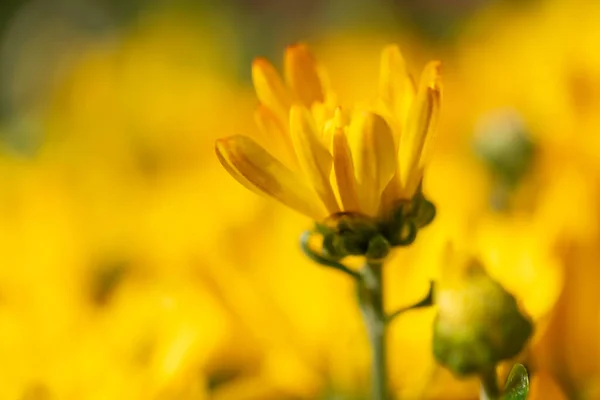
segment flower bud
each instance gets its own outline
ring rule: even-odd
[[[532,141],[522,118],[515,110],[498,110],[483,117],[476,128],[474,140],[474,151],[486,164],[489,169],[501,182],[509,187],[515,187],[531,167],[535,154],[535,145]]]
[[[442,283],[437,295],[438,313],[434,325],[433,351],[437,361],[459,376],[473,374],[488,370],[503,360],[516,356],[524,347],[533,330],[531,322],[520,312],[514,297],[498,283],[489,277],[478,261],[471,258],[453,281]]]

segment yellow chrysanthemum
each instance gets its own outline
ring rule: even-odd
[[[251,190],[271,196],[282,203],[316,220],[320,220],[338,212],[357,212],[373,217],[382,216],[397,199],[412,199],[421,181],[440,107],[441,84],[439,75],[440,63],[435,60],[426,66],[417,89],[406,70],[405,63],[397,46],[388,46],[382,53],[379,96],[376,102],[366,107],[357,107],[347,112],[336,105],[336,97],[329,87],[325,71],[315,60],[305,45],[293,45],[286,50],[284,61],[285,82],[270,63],[263,59],[255,60],[252,67],[252,76],[260,105],[255,116],[271,152],[247,136],[238,135],[219,139],[216,144],[216,153],[221,163],[234,178]]]

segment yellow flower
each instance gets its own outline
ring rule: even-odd
[[[369,105],[342,111],[337,105],[336,97],[329,85],[325,71],[315,60],[305,45],[300,44],[288,47],[284,59],[285,82],[269,62],[260,58],[254,61],[251,74],[260,104],[255,117],[265,139],[265,147],[247,136],[238,135],[219,139],[216,144],[216,153],[221,163],[232,176],[249,189],[269,196],[317,221],[339,212],[357,212],[373,217],[384,215],[396,200],[413,198],[421,181],[440,107],[441,84],[439,75],[440,63],[436,61],[427,64],[417,89],[406,70],[404,61],[397,46],[391,45],[385,48],[382,54],[379,94],[377,101]]]

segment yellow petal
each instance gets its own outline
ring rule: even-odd
[[[332,148],[335,182],[339,196],[343,211],[360,211],[358,197],[356,188],[355,171],[353,162],[347,138],[345,132],[342,111],[338,108],[335,113],[332,130]]]
[[[370,112],[359,112],[351,122],[349,128],[349,136],[351,149],[353,157],[361,211],[369,215],[376,215],[379,207],[381,194],[395,173],[396,169],[394,141],[390,127],[382,117]]]
[[[321,220],[326,214],[318,202],[311,189],[304,184],[296,175],[254,141],[246,136],[237,135],[217,140],[215,148],[218,159],[226,170],[243,185],[253,191],[270,196],[284,204],[316,220]]]
[[[441,85],[439,72],[440,64],[437,60],[427,65],[422,75],[417,95],[409,113],[405,131],[401,138],[399,152],[399,165],[400,179],[407,196],[412,196],[417,187],[422,176],[422,170],[428,154],[431,150],[431,145],[439,113],[441,96]]]
[[[282,124],[272,111],[265,106],[261,104],[255,112],[255,120],[260,130],[263,134],[267,145],[267,149],[277,156],[281,155],[280,159],[287,165],[293,167],[296,165],[296,158],[291,139],[287,131],[287,126],[284,127]]]
[[[397,121],[402,122],[406,120],[409,110],[415,95],[415,88],[414,82],[407,70],[405,62],[398,46],[394,45],[389,45],[382,52],[380,68],[379,95],[382,100],[387,104],[389,111]]]
[[[314,103],[310,109],[313,117],[315,121],[315,126],[327,126],[330,122],[334,112],[335,108],[332,109],[329,105],[325,103]],[[328,134],[333,133],[328,129],[324,129],[322,133],[322,138],[324,143],[330,143],[331,135]]]
[[[397,169],[396,172],[390,180],[388,184],[384,189],[381,195],[381,201],[379,209],[379,215],[389,215],[389,213],[397,203],[398,200],[404,198],[402,187]]]
[[[284,61],[286,82],[298,97],[301,103],[310,108],[314,102],[324,102],[325,98],[325,90],[321,78],[319,69],[312,55],[306,46],[302,44],[297,44],[287,48]]]
[[[293,105],[290,111],[290,133],[299,163],[317,193],[330,214],[340,211],[329,179],[333,158],[320,138],[311,115],[306,108],[298,105]]]
[[[287,123],[289,108],[292,102],[292,97],[275,68],[266,60],[262,58],[256,58],[252,65],[252,79],[259,101],[273,112],[279,118],[282,123]]]

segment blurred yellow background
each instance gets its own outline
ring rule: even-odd
[[[441,250],[449,238],[472,248],[484,261],[489,273],[515,295],[536,323],[536,334],[521,360],[531,369],[533,399],[600,399],[600,91],[600,2],[577,0],[492,1],[488,0],[228,0],[224,1],[10,0],[0,5],[0,252],[0,400],[76,399],[367,400],[369,349],[350,281],[305,259],[298,246],[298,237],[312,222],[239,186],[220,166],[213,152],[216,137],[256,132],[253,115],[257,102],[249,77],[252,58],[265,55],[280,67],[284,47],[302,39],[326,67],[343,106],[376,95],[380,52],[385,44],[398,43],[415,74],[432,57],[443,61],[444,100],[435,153],[425,179],[425,191],[439,209],[437,218],[410,249],[398,250],[387,270],[388,308],[419,301],[427,292],[429,279],[439,276]],[[395,321],[390,333],[390,379],[397,399],[478,399],[478,381],[460,381],[434,363],[430,347],[434,308],[409,312]]]

